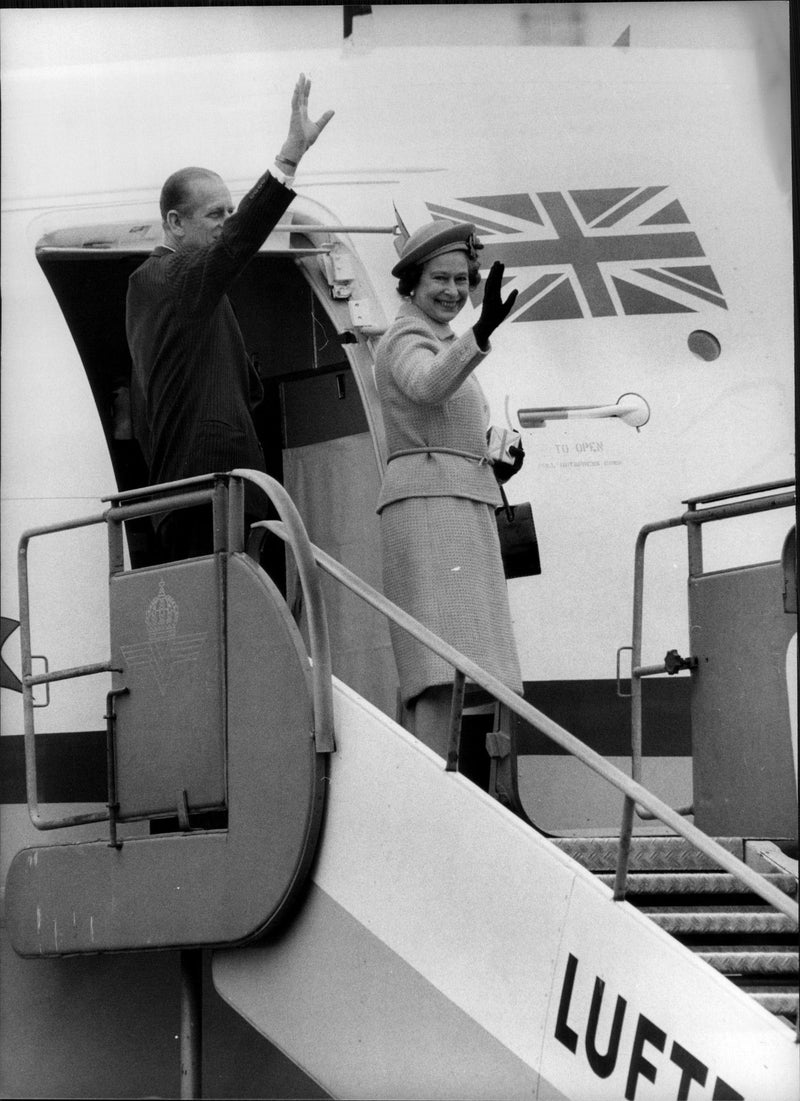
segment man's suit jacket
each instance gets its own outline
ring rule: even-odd
[[[263,453],[253,424],[252,411],[264,395],[261,383],[252,366],[227,291],[296,195],[266,172],[244,198],[235,214],[225,222],[220,237],[209,247],[174,251],[162,245],[130,277],[127,299],[126,330],[132,361],[131,394],[133,429],[149,468],[150,483],[156,484],[240,466],[265,470]]]

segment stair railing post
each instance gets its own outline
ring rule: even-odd
[[[193,1101],[202,1097],[202,949],[182,949],[180,953],[181,983],[180,1075],[180,1097],[186,1101]]]
[[[446,771],[458,771],[461,730],[465,691],[465,675],[457,668],[454,672],[454,677],[448,733],[448,744],[446,756]]]
[[[617,865],[613,897],[615,901],[624,901],[627,887],[627,877],[631,844],[635,801],[627,795],[624,800],[623,812],[619,844]]]

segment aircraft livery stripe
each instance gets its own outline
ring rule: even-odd
[[[38,795],[40,803],[68,803],[103,802],[107,801],[106,734],[105,730],[40,734],[36,736]],[[0,804],[26,803],[26,794],[24,742],[23,736],[2,736],[0,740]]]
[[[630,754],[630,702],[617,696],[616,682],[609,680],[526,682],[524,698],[604,756],[625,756]],[[40,803],[106,802],[105,730],[37,734],[37,769]],[[672,757],[691,756],[691,736],[689,716],[689,678],[655,678],[643,683],[644,725],[644,756]],[[0,804],[26,803],[23,736],[7,735],[0,738]],[[562,755],[565,751],[524,723],[517,730],[519,754]],[[475,721],[465,715],[465,730]],[[466,759],[464,771],[472,774]]]
[[[604,756],[630,756],[631,705],[629,699],[619,697],[615,680],[599,679],[525,682],[524,693],[526,700]],[[643,755],[653,757],[690,757],[692,753],[689,694],[692,681],[687,677],[674,676],[645,679],[642,684],[643,720]],[[526,724],[517,731],[518,752],[528,754],[562,754],[567,752]]]

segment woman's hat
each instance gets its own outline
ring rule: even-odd
[[[456,223],[443,218],[426,225],[411,235],[404,244],[398,261],[393,268],[391,274],[398,277],[409,268],[442,254],[453,251],[464,251],[472,258],[476,258],[477,250],[484,247],[476,236],[475,226],[470,223]]]

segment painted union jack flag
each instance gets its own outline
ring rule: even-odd
[[[456,199],[448,206],[430,202],[426,204],[433,218],[475,223],[484,246],[479,259],[486,270],[496,259],[506,264],[504,283],[519,290],[512,318],[517,322],[672,313],[695,313],[706,304],[728,309],[721,289],[696,234],[689,227],[689,219],[671,189],[664,186],[521,193]]]

